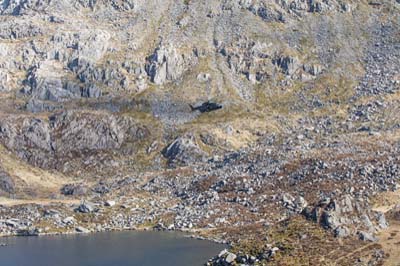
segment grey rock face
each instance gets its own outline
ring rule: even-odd
[[[222,251],[221,251],[216,259],[217,264],[218,265],[233,265],[233,262],[234,264],[237,257],[237,255],[233,253],[226,250],[226,249]],[[219,260],[217,260],[218,257]]]
[[[335,8],[340,10],[342,7],[339,1],[323,1],[315,0],[307,1],[295,0],[297,1],[293,1],[290,5],[291,10],[301,11],[305,11],[313,13],[320,13],[335,9]]]
[[[295,72],[299,67],[299,60],[295,57],[286,56],[282,56],[274,60],[274,64],[278,66],[286,75],[293,75]]]
[[[386,228],[387,224],[386,220],[383,214],[377,213],[371,210],[371,206],[365,201],[358,199],[356,199],[348,194],[344,194],[341,198],[333,199],[328,198],[321,200],[317,206],[311,209],[308,207],[302,212],[307,218],[311,219],[320,224],[324,227],[333,231],[336,237],[346,237],[354,234],[356,230],[360,231],[361,227],[364,231],[361,233],[357,233],[360,238],[370,240],[369,236],[373,237],[377,230],[377,229]]]
[[[146,66],[146,70],[152,82],[158,85],[162,85],[168,81],[174,81],[180,78],[187,69],[197,63],[197,58],[193,52],[186,53],[182,53],[174,47],[170,45],[166,47],[162,45],[156,49],[154,53],[148,58],[148,62]]]
[[[90,114],[68,113],[68,112],[58,116],[52,117],[52,123],[53,127],[58,129],[60,137],[56,139],[55,145],[58,151],[64,150],[65,151],[81,150],[85,149],[96,150],[118,149],[126,142],[133,142],[138,140],[142,140],[149,136],[149,133],[147,129],[137,124],[132,118],[126,117],[107,116],[101,115],[96,117]],[[67,143],[69,143],[69,147],[65,147]]]
[[[129,11],[138,9],[142,4],[143,6],[143,1],[127,0],[126,1],[120,0],[103,1],[83,0],[78,0],[79,4],[80,4],[84,7],[88,7],[94,9],[99,9],[103,8],[110,7],[118,11]]]
[[[15,191],[15,186],[14,182],[10,176],[4,171],[0,165],[0,191],[2,191],[8,194],[16,192]]]
[[[4,1],[0,1],[0,13],[3,14],[16,15],[20,15],[27,10],[35,8],[39,10],[43,10],[45,8],[50,4],[51,0],[2,0]]]
[[[56,33],[52,38],[53,48],[47,53],[49,58],[58,60],[64,62],[71,63],[77,59],[84,60],[88,62],[94,63],[101,59],[104,55],[108,48],[111,35],[109,32],[95,29],[96,30],[83,30],[78,33],[74,32],[66,32]]]
[[[1,23],[0,34],[0,38],[3,39],[15,40],[20,39],[32,37],[37,37],[43,35],[43,29],[34,22],[32,21],[14,20],[16,21],[10,20],[8,21],[0,22]]]
[[[97,98],[101,96],[101,90],[93,85],[89,85],[81,84],[77,81],[72,81],[67,77],[65,76],[65,72],[59,62],[55,61],[47,61],[42,63],[37,67],[35,67],[31,70],[25,83],[28,88],[24,91],[32,95],[33,99],[44,100],[58,102],[62,102],[83,97],[90,98]],[[34,107],[29,107],[34,111]]]
[[[23,119],[17,128],[11,121],[0,121],[0,139],[6,147],[11,149],[16,148],[17,155],[28,161],[34,158],[38,160],[42,160],[46,157],[48,153],[52,153],[53,149],[50,134],[50,126],[45,121],[38,119]]]
[[[57,73],[61,72],[61,66],[56,66],[57,62],[48,61],[46,64],[42,64],[38,67],[33,68],[28,77],[27,81],[27,85],[30,86],[29,91],[34,97],[42,100],[59,101],[63,101],[63,99],[68,99],[74,97],[78,97],[79,91],[74,90],[70,91],[64,90],[63,85],[62,77]]]
[[[0,141],[9,149],[15,151],[19,157],[35,165],[46,167],[55,167],[58,158],[54,155],[67,156],[73,152],[82,156],[84,152],[93,152],[112,149],[120,149],[125,142],[133,143],[147,138],[150,134],[146,128],[139,125],[131,118],[127,117],[120,117],[105,115],[93,115],[89,113],[69,112],[63,112],[49,117],[49,121],[25,118],[20,120],[16,117],[9,117],[8,119],[0,121]]]
[[[236,42],[230,43],[225,43],[221,42],[216,44],[218,50],[226,59],[229,67],[234,73],[246,76],[247,79],[253,83],[263,82],[273,73],[273,66],[271,58],[271,51],[266,43],[257,42],[247,39],[240,39]]]

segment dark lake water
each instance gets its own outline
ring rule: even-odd
[[[0,265],[3,266],[155,266],[159,265],[166,266],[198,266],[202,265],[211,257],[219,253],[226,246],[216,244],[211,242],[187,238],[181,234],[165,232],[114,232],[89,235],[55,236],[34,237],[0,238],[0,243],[7,243],[6,247],[0,247]]]

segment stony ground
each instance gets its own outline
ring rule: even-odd
[[[194,236],[231,244],[229,249],[210,259],[207,265],[396,265],[399,253],[399,225],[400,53],[400,4],[398,0],[366,1],[323,0],[303,1],[129,0],[0,1],[0,234],[4,236],[95,232],[109,230],[183,230]]]

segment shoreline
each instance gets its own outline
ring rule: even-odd
[[[33,237],[56,236],[80,235],[86,235],[88,236],[101,233],[124,232],[136,231],[137,232],[146,232],[150,231],[157,232],[164,232],[179,233],[183,234],[183,237],[212,242],[217,244],[221,244],[230,246],[230,244],[225,241],[212,238],[208,238],[197,234],[198,230],[163,230],[157,229],[153,227],[148,227],[146,228],[130,228],[105,230],[90,232],[69,231],[63,232],[53,232],[39,233],[36,235],[6,234],[0,234],[0,242],[2,238],[3,239],[17,237],[17,238],[22,237],[27,237],[25,238]]]

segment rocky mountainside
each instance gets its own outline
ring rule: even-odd
[[[166,230],[187,230],[198,236],[229,242],[232,248],[209,261],[210,265],[352,265],[390,265],[394,249],[378,236],[397,224],[400,201],[397,196],[399,174],[400,80],[400,0],[145,0],[0,0],[0,178],[0,233],[4,235],[88,231],[151,228]]]

